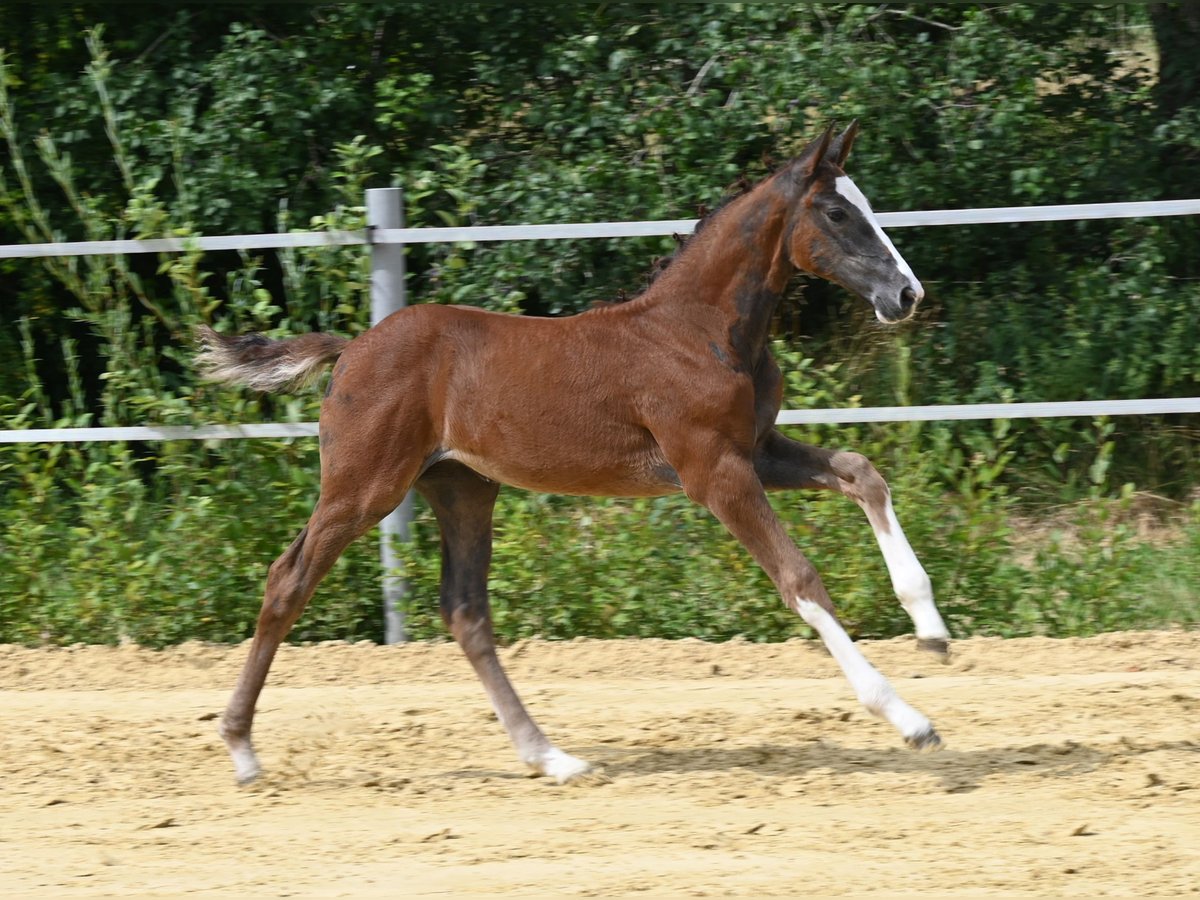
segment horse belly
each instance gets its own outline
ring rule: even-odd
[[[590,496],[621,496],[630,497],[659,496],[677,492],[680,488],[675,471],[665,464],[651,461],[601,464],[593,459],[564,460],[546,456],[516,458],[503,454],[479,454],[451,448],[440,458],[458,461],[492,481],[535,492]]]

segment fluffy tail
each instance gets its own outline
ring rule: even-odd
[[[195,357],[195,365],[206,380],[246,386],[258,391],[269,392],[298,390],[315,380],[326,366],[335,361],[349,342],[348,338],[322,333],[311,333],[284,340],[274,340],[257,333],[235,336],[223,335],[206,326],[199,326],[196,335],[200,348]]]

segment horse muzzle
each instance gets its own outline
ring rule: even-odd
[[[906,285],[893,297],[889,295],[879,295],[872,299],[872,304],[879,320],[887,324],[895,324],[911,318],[924,294],[922,286],[918,283]]]

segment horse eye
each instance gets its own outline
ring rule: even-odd
[[[829,219],[835,223],[844,221],[847,215],[844,209],[838,207],[834,207],[829,210],[827,214]]]

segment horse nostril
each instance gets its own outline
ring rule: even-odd
[[[903,312],[907,314],[913,310],[919,299],[917,293],[910,287],[906,287],[901,291],[900,298],[900,305]]]

